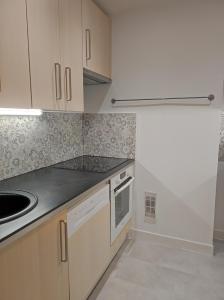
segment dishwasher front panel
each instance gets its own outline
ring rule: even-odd
[[[86,300],[89,295],[106,269],[110,261],[110,212],[109,189],[109,184],[80,205],[71,210],[68,214],[68,240],[70,287],[70,300]]]

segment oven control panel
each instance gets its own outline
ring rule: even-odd
[[[120,178],[121,180],[125,178],[127,173],[125,170],[124,173],[123,171],[120,175]]]
[[[126,170],[123,170],[118,174],[111,179],[111,190],[115,189],[118,186],[128,178],[130,177],[134,177],[134,167],[133,165],[129,167],[128,166]]]

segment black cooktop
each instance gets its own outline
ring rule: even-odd
[[[102,157],[100,156],[84,156],[86,155],[60,163],[59,163],[53,166],[55,168],[72,170],[84,172],[88,172],[105,173],[117,167],[127,161],[129,159],[123,158]]]

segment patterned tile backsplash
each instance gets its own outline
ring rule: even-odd
[[[79,156],[83,154],[135,158],[135,131],[136,123],[135,114],[103,114],[45,113],[40,117],[28,117],[22,116],[0,117],[0,180],[21,174],[44,167]]]
[[[119,114],[113,113],[111,114],[85,114],[84,117],[83,133],[84,137],[84,155],[95,155],[112,157],[129,158],[135,158],[135,149],[136,127],[136,115],[131,113]]]
[[[0,180],[54,164],[58,162],[76,157],[82,155],[83,151],[82,126],[82,114],[45,113],[41,117],[27,116],[29,117],[21,116],[17,117],[13,116],[8,117],[0,117]]]

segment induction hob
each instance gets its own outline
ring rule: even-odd
[[[55,168],[66,169],[78,171],[87,172],[105,173],[122,164],[128,160],[127,158],[115,158],[111,157],[91,156],[85,156],[85,155],[60,163],[59,163],[53,166]]]

